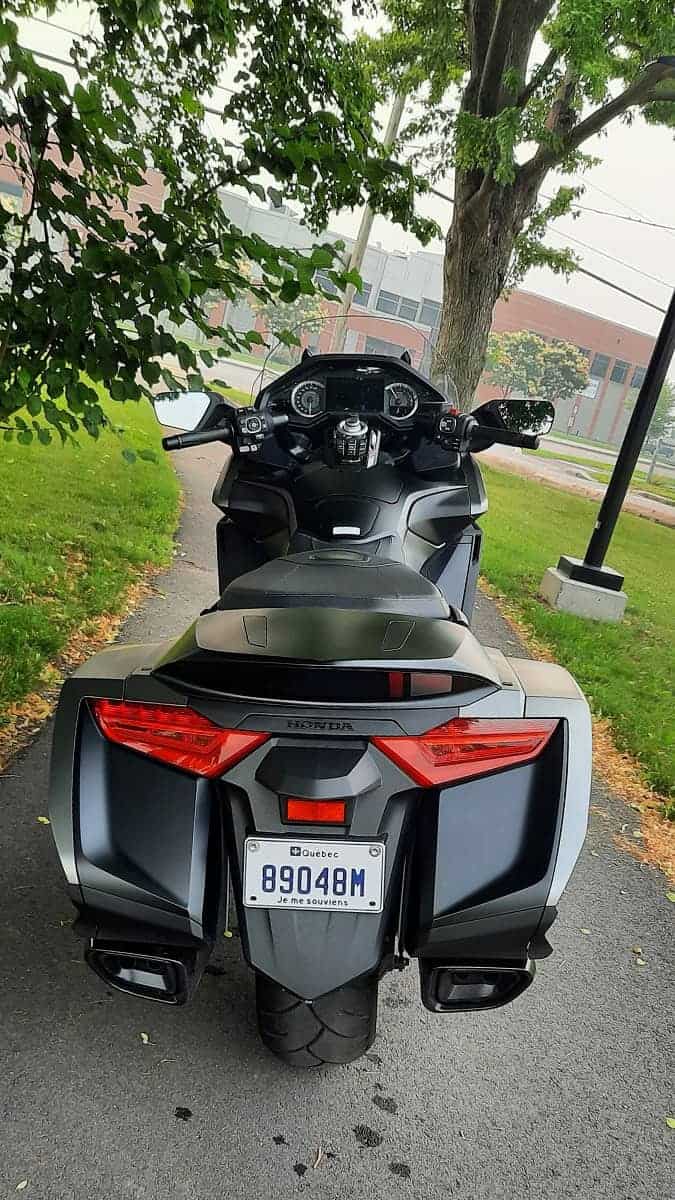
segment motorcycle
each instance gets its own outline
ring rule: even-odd
[[[232,450],[215,487],[219,597],[179,638],[99,652],[64,684],[56,715],[50,786],[50,821],[89,966],[113,989],[179,1006],[191,998],[224,926],[233,893],[243,954],[255,973],[257,1024],[266,1047],[296,1068],[351,1062],[367,1051],[375,1036],[379,979],[417,959],[423,1005],[437,1014],[496,1008],[514,1000],[532,984],[536,962],[552,952],[547,936],[585,836],[590,791],[591,731],[588,704],[568,671],[551,664],[509,657],[480,643],[471,629],[486,495],[475,454],[495,443],[533,449],[552,422],[552,405],[527,399],[490,401],[471,414],[460,414],[448,394],[412,365],[410,354],[371,352],[362,341],[345,354],[311,353],[263,383],[252,406],[237,405],[218,392],[171,392],[154,397],[159,422],[177,430],[162,439],[167,451],[219,441]]]

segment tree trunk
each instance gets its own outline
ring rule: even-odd
[[[535,202],[537,189],[533,182],[505,187],[484,178],[479,189],[468,179],[459,175],[456,179],[454,217],[446,238],[443,273],[443,299],[439,329],[432,364],[432,379],[452,396],[454,382],[460,411],[471,411],[475,391],[483,369],[494,306],[504,288],[516,238]]]

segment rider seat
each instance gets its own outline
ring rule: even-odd
[[[447,619],[450,615],[448,604],[434,584],[406,565],[376,556],[345,549],[323,549],[270,560],[254,570],[239,577],[226,587],[216,607],[221,610],[305,607],[321,607],[401,614],[413,617]]]

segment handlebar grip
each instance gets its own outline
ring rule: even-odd
[[[196,431],[177,435],[170,435],[162,439],[162,445],[165,451],[173,451],[218,441],[227,442],[230,436],[230,430],[226,428],[200,432]]]
[[[538,449],[540,442],[539,436],[535,435],[497,428],[490,426],[476,424],[471,431],[471,436],[477,440],[488,440],[494,443],[532,449]]]

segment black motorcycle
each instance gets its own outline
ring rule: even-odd
[[[262,387],[252,407],[234,405],[216,393],[167,393],[154,399],[160,422],[186,431],[164,437],[168,451],[219,441],[232,448],[215,488],[220,596],[178,640],[108,648],[78,670],[63,688],[56,719],[51,780],[50,820],[90,965],[110,986],[170,1004],[185,1004],[199,982],[234,896],[243,953],[255,973],[258,1022],[263,1042],[286,1062],[301,1067],[350,1062],[365,1053],[375,1037],[378,984],[384,973],[418,960],[423,1004],[436,1013],[494,1008],[515,999],[532,981],[536,960],[550,953],[547,932],[583,842],[589,802],[591,739],[588,705],[568,672],[548,663],[512,659],[480,644],[470,629],[480,554],[479,518],[488,502],[473,454],[494,443],[533,447],[552,419],[551,405],[536,400],[494,401],[465,416],[405,358],[358,352],[310,355]]]

